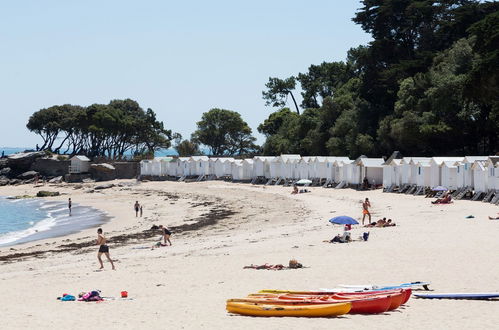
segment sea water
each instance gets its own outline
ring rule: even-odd
[[[88,228],[97,227],[109,219],[104,212],[88,207],[81,206],[73,202],[72,213],[70,216],[66,202],[45,200],[37,198],[15,199],[9,199],[5,197],[0,197],[0,246],[6,246],[75,233]]]

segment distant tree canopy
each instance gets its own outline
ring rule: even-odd
[[[114,100],[107,104],[95,104],[85,107],[74,105],[58,105],[37,111],[29,119],[27,126],[29,130],[39,135],[44,140],[40,150],[47,150],[57,153],[61,152],[75,154],[84,154],[90,156],[103,156],[113,158],[119,158],[128,152],[135,154],[151,154],[158,149],[170,147],[171,131],[164,128],[163,123],[158,121],[153,110],[149,109],[144,111],[135,100],[127,99],[123,100]]]
[[[370,45],[349,49],[346,61],[334,62],[311,65],[307,72],[288,78],[270,78],[263,93],[266,104],[278,108],[257,129],[268,138],[262,148],[265,154],[291,153],[358,156],[362,154],[371,155],[387,155],[396,150],[412,155],[493,154],[499,151],[499,3],[471,0],[421,1],[407,0],[365,0],[353,20],[374,37]],[[292,112],[285,108],[287,97],[296,93],[296,82],[300,82],[303,111]]]
[[[185,139],[185,140],[182,139],[182,135],[179,133],[175,133],[173,136],[174,143],[174,148],[177,152],[179,157],[185,157],[190,156],[201,155],[203,154],[200,149],[198,143],[194,141]]]
[[[207,112],[203,113],[201,120],[197,124],[197,129],[192,135],[191,141],[205,145],[209,148],[211,155],[215,155],[219,156],[226,155],[241,155],[253,152],[257,147],[254,143],[256,139],[251,135],[252,131],[248,125],[241,117],[239,113],[233,111],[215,108]]]

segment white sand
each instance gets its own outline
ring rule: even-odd
[[[105,260],[105,271],[97,272],[96,247],[62,253],[47,253],[41,257],[0,264],[0,290],[3,299],[1,329],[67,327],[75,329],[101,328],[144,329],[152,327],[194,329],[254,329],[261,326],[270,329],[356,329],[360,328],[389,329],[428,329],[495,328],[499,322],[499,301],[410,300],[406,307],[383,315],[349,315],[334,319],[256,318],[229,315],[225,310],[225,299],[241,297],[261,289],[314,289],[342,284],[391,284],[412,281],[431,281],[434,292],[482,292],[499,291],[499,221],[489,221],[486,216],[498,213],[499,207],[480,202],[458,201],[451,205],[432,205],[426,198],[373,191],[367,192],[314,188],[310,194],[289,195],[291,188],[242,185],[214,181],[199,183],[151,182],[123,188],[118,187],[93,193],[85,193],[91,183],[80,189],[73,189],[74,185],[45,187],[42,189],[69,193],[52,199],[65,200],[70,196],[74,203],[96,207],[115,217],[103,227],[106,235],[114,236],[120,233],[133,233],[150,228],[152,224],[177,225],[191,222],[217,205],[224,205],[238,213],[212,226],[171,236],[174,246],[152,250],[132,247],[150,247],[160,236],[118,247],[110,243],[111,255],[116,262],[117,270],[113,271]],[[371,228],[370,241],[347,244],[330,244],[321,242],[343,231],[341,227],[330,225],[327,220],[336,215],[360,216],[361,200],[367,196],[371,200],[374,219],[385,216],[394,219],[398,226],[391,228]],[[17,246],[0,249],[0,256],[18,252],[53,249],[69,242],[83,242],[95,238],[95,227],[77,234]],[[132,300],[118,300],[99,303],[61,302],[55,299],[63,293],[75,294],[95,289],[101,290],[103,296],[118,297],[121,290],[127,290]],[[309,269],[274,271],[243,269],[246,264],[285,263],[295,257]],[[0,195],[32,194],[41,189],[25,186],[0,188]],[[144,218],[136,218],[132,209],[135,199],[144,204]],[[365,228],[353,228],[354,237],[359,236]],[[176,194],[179,199],[164,196],[158,191]],[[474,215],[476,219],[464,219],[468,215]]]

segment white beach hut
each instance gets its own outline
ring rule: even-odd
[[[300,179],[308,179],[315,178],[315,175],[313,166],[314,166],[313,162],[315,157],[305,156],[303,156],[300,160],[295,163],[296,172],[298,172],[296,176]]]
[[[418,183],[416,181],[417,177],[417,165],[419,161],[428,162],[432,159],[428,157],[404,157],[401,162],[401,167],[402,177],[401,181],[402,185],[406,184],[413,185]]]
[[[272,156],[255,156],[253,159],[253,172],[252,177],[256,178],[257,177],[261,177],[270,178],[270,165],[271,161],[276,157]]]
[[[337,156],[316,156],[311,162],[312,168],[313,168],[311,176],[312,178],[321,179],[329,179],[327,180],[333,179],[334,175],[333,169],[335,161],[350,161],[349,157]]]
[[[294,161],[298,161],[301,159],[301,155],[292,154],[283,154],[274,158],[270,163],[270,177],[275,179],[284,178],[289,178],[285,175],[292,175],[291,163],[287,162],[291,160]]]
[[[222,177],[226,176],[231,175],[232,168],[231,167],[232,161],[233,163],[235,159],[230,157],[225,157],[223,158],[218,158],[215,162],[215,166],[214,168],[215,172],[214,174],[218,177]]]
[[[334,177],[334,182],[339,183],[343,182],[350,183],[351,181],[352,171],[354,167],[354,163],[353,160],[338,160],[333,163]]]
[[[243,176],[243,160],[238,160],[240,159],[230,162],[231,168],[231,176],[233,181],[241,181]]]
[[[146,176],[147,175],[151,175],[152,171],[152,160],[141,160],[140,163],[140,175]],[[71,169],[70,172],[71,174]]]
[[[441,185],[448,188],[450,190],[454,190],[458,189],[458,173],[457,171],[459,162],[451,161],[444,161],[441,165]]]
[[[417,186],[420,187],[430,187],[431,183],[431,168],[430,161],[419,160],[416,165],[415,170],[415,174],[416,178],[415,181]]]
[[[371,185],[382,184],[383,180],[383,165],[386,161],[382,158],[359,158],[355,163],[356,167],[353,174],[352,180],[351,184],[361,184],[366,177]]]
[[[209,157],[205,156],[191,156],[190,158],[189,156],[190,175],[197,176],[210,175]]]
[[[160,166],[159,176],[168,176],[170,164],[174,160],[173,157],[158,157],[154,159],[155,161],[159,162]]]
[[[402,168],[401,164],[403,159],[393,159],[387,164],[386,162],[383,166],[383,188],[387,188],[393,185],[399,187],[401,186],[402,178]]]
[[[489,156],[485,164],[486,168],[487,168],[488,178],[487,177],[488,186],[489,190],[492,190],[499,191],[499,156]]]
[[[243,168],[242,176],[242,180],[250,180],[254,178],[253,175],[253,167],[254,163],[253,159],[244,159],[242,163],[242,170]]]
[[[90,159],[83,155],[75,155],[77,156],[73,156],[70,160],[69,173],[72,174],[82,173],[86,173],[89,171],[90,167]]]
[[[430,182],[429,186],[431,187],[435,187],[443,184],[441,179],[442,175],[441,173],[442,169],[442,166],[441,166],[443,162],[454,162],[463,161],[464,157],[432,157],[430,161]]]
[[[475,192],[487,192],[488,190],[488,172],[486,166],[485,168],[486,161],[475,161],[471,168],[473,175],[473,179],[474,183],[473,188]]]

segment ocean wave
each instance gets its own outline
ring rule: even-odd
[[[26,229],[22,230],[5,233],[0,235],[0,246],[6,245],[17,241],[21,239],[42,231],[48,231],[56,225],[56,218],[49,215],[44,219],[35,223],[30,227]]]

